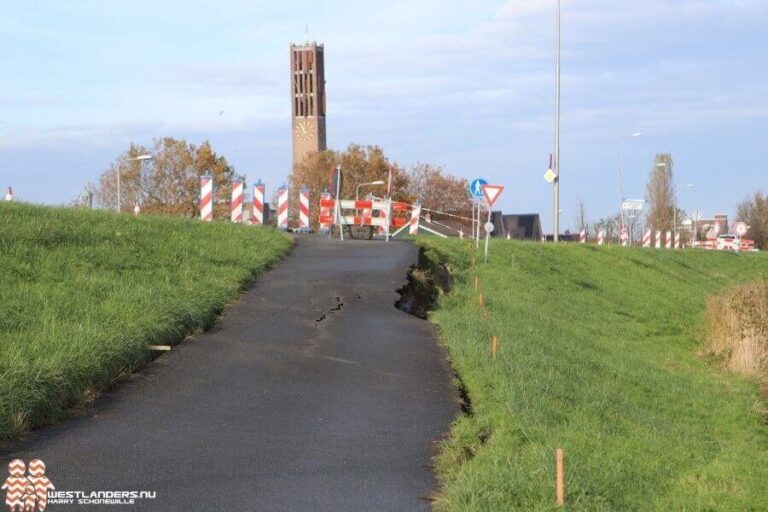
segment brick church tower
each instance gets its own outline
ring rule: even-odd
[[[299,162],[310,152],[322,151],[326,149],[326,121],[325,117],[326,107],[324,68],[324,52],[323,45],[308,42],[304,45],[290,45],[292,116],[293,165]]]

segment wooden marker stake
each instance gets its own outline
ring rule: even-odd
[[[556,504],[560,507],[564,505],[564,454],[562,448],[558,448],[556,451]]]
[[[484,306],[484,301],[482,293],[480,293],[478,297],[478,301],[480,306]]]
[[[496,336],[493,336],[492,341],[492,354],[494,361],[496,358],[498,342],[498,341]]]
[[[478,276],[475,276],[475,290],[478,291],[479,289],[479,280]]]

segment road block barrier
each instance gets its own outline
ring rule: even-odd
[[[199,205],[201,220],[209,222],[213,220],[213,176],[200,176],[200,185],[201,189],[200,196],[200,205]]]
[[[300,192],[299,197],[299,230],[304,231],[309,231],[310,226],[309,221],[310,204],[309,195],[309,191],[307,188],[303,188]]]
[[[586,229],[583,229],[580,231],[579,238],[580,243],[586,243],[587,241],[587,236]]]
[[[379,228],[385,233],[392,227],[399,228],[408,224],[408,219],[401,217],[393,216],[394,212],[406,212],[412,208],[406,203],[383,200],[342,200],[338,201],[330,197],[322,197],[320,203],[320,215],[319,220],[321,225],[331,226],[340,222],[344,225],[371,226]],[[345,210],[363,211],[367,209],[372,211],[371,215],[344,215]],[[340,207],[338,220],[336,208],[337,202]],[[373,216],[375,212],[379,216]]]
[[[254,225],[264,225],[264,207],[265,185],[260,182],[253,186],[253,213],[251,219],[251,223]]]
[[[674,237],[674,249],[679,250],[681,247],[681,236],[679,232],[675,232]]]
[[[656,231],[655,248],[660,249],[662,246],[662,233],[661,229]]]
[[[673,245],[672,231],[667,231],[666,233],[665,244],[665,248],[668,249],[672,249]]]
[[[650,248],[651,246],[652,233],[651,229],[646,229],[643,236],[642,245],[643,248]]]
[[[288,191],[287,187],[283,186],[278,189],[277,221],[277,227],[280,229],[288,230]]]
[[[331,209],[332,207],[328,205],[328,201],[331,200],[331,196],[330,192],[322,192],[320,196],[320,202],[319,225],[321,232],[329,232],[333,223],[331,213]]]
[[[598,239],[597,244],[600,245],[604,245],[605,243],[605,239],[606,233],[605,229],[600,229],[598,232]]]
[[[242,223],[243,219],[243,201],[244,183],[239,180],[234,180],[232,183],[232,194],[230,206],[231,214],[231,222],[238,223]]]
[[[418,235],[420,218],[421,212],[421,204],[415,204],[411,212],[411,216],[409,226],[409,235]]]

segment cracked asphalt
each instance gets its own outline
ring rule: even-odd
[[[294,251],[239,298],[209,332],[191,337],[104,396],[84,415],[34,432],[26,439],[1,453],[0,464],[5,465],[13,458],[44,460],[48,468],[47,474],[59,491],[154,491],[157,497],[117,508],[129,510],[198,511],[305,511],[418,510],[431,508],[426,498],[435,492],[437,484],[430,468],[435,446],[460,409],[449,369],[431,324],[395,309],[396,290],[404,284],[409,267],[417,261],[417,248],[407,241],[344,241],[308,236],[298,238]],[[115,506],[71,506],[50,504],[47,510],[115,510]]]

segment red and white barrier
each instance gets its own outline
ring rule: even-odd
[[[655,248],[660,249],[662,246],[662,233],[661,229],[656,231]]]
[[[678,251],[681,247],[681,236],[679,232],[675,232],[674,237],[674,248]]]
[[[362,211],[362,216],[363,224],[366,225],[371,225],[372,219],[372,214],[373,210],[371,204],[371,208],[363,208]],[[371,200],[373,199],[370,196],[366,199]]]
[[[671,230],[666,232],[665,244],[665,248],[668,249],[672,249],[673,247],[673,241],[672,234]]]
[[[309,222],[310,203],[309,200],[309,191],[307,188],[303,188],[299,194],[299,229],[303,231],[308,231],[310,227]]]
[[[629,235],[628,231],[625,227],[621,229],[620,235],[620,239],[621,245],[625,247],[628,246],[629,242]]]
[[[330,192],[321,192],[320,199],[320,217],[319,224],[320,230],[326,232],[330,231],[333,222],[331,214],[331,208],[328,204],[328,201],[332,201]]]
[[[264,225],[264,207],[265,185],[260,182],[253,186],[253,213],[251,219],[251,223],[254,225]]]
[[[285,186],[278,188],[277,224],[278,229],[288,229],[288,190]]]
[[[598,239],[597,244],[599,245],[603,245],[605,244],[606,230],[602,228],[598,231]]]
[[[13,199],[13,194],[12,187],[9,186],[7,189],[5,196],[5,201],[11,202]]]
[[[140,213],[140,207],[138,203],[136,203],[134,209],[133,208],[134,213],[134,216],[138,217]]]
[[[587,236],[586,229],[583,229],[580,231],[579,238],[580,243],[586,243],[587,241]]]
[[[242,223],[243,219],[243,204],[244,182],[235,179],[232,183],[231,213],[231,222]]]
[[[411,235],[418,235],[420,218],[421,210],[421,205],[417,203],[411,211],[411,216],[410,220],[409,233]]]
[[[649,248],[651,247],[651,243],[652,233],[651,229],[646,229],[643,236],[642,247],[645,248]]]
[[[213,178],[210,176],[200,176],[200,183],[201,190],[200,197],[200,212],[201,220],[209,222],[213,220]]]

